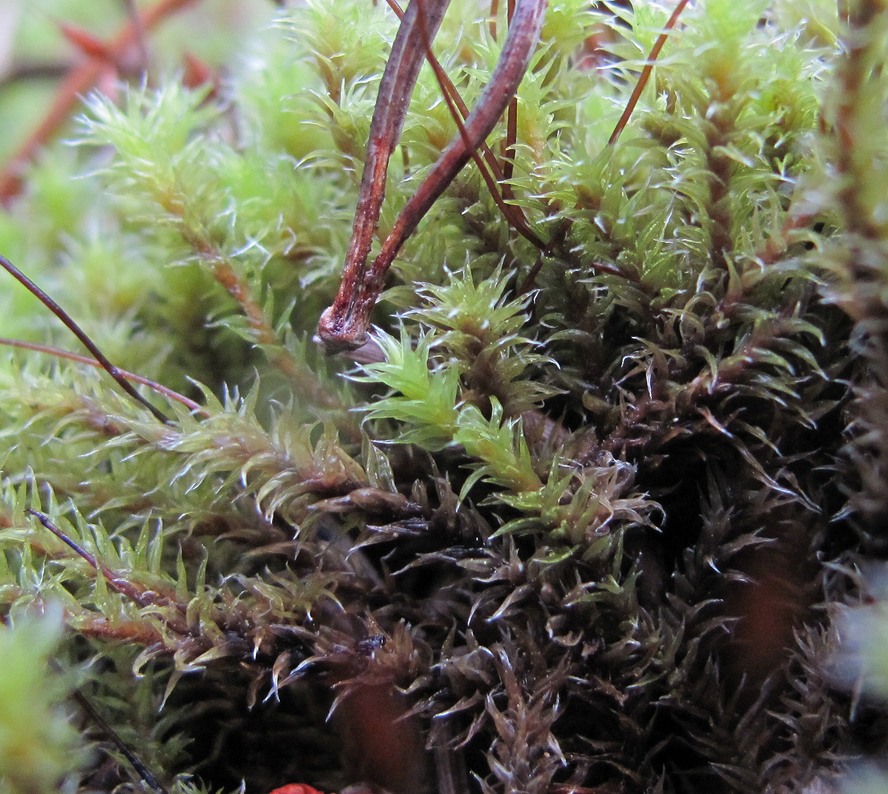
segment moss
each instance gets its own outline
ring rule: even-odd
[[[351,225],[375,96],[397,21],[387,8],[344,0],[281,9],[273,26],[251,32],[222,84],[190,90],[172,73],[87,98],[70,147],[52,146],[26,176],[27,191],[0,221],[0,248],[44,285],[119,365],[182,391],[176,396],[141,387],[171,420],[163,424],[84,364],[17,350],[0,367],[3,501],[0,511],[0,611],[15,617],[27,605],[61,603],[68,631],[59,654],[66,667],[86,667],[81,690],[172,791],[268,791],[292,782],[335,791],[363,782],[398,792],[787,791],[834,785],[850,759],[884,752],[883,705],[868,693],[862,708],[824,661],[842,653],[833,616],[867,590],[856,568],[884,554],[887,356],[885,352],[885,7],[876,0],[856,0],[838,16],[829,2],[693,3],[668,39],[627,127],[613,144],[607,143],[671,7],[552,1],[537,52],[521,87],[511,197],[546,250],[511,229],[473,166],[461,171],[403,248],[375,313],[373,342],[355,355],[324,359],[310,337],[336,290]],[[422,70],[392,167],[378,233],[382,239],[455,129],[431,70]],[[505,10],[493,26],[473,2],[458,3],[445,20],[434,51],[469,104],[479,95],[500,51]],[[70,348],[55,319],[10,287],[4,292],[3,333]],[[47,765],[53,781],[68,771],[71,790],[111,790],[134,776],[118,756],[73,771]],[[508,140],[504,122],[487,142],[497,154]],[[61,694],[35,693],[40,708]]]

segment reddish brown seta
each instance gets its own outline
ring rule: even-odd
[[[366,262],[379,219],[389,158],[400,137],[408,102],[430,43],[438,29],[450,0],[413,0],[404,14],[383,75],[373,117],[351,240],[346,256],[342,280],[333,304],[321,315],[317,334],[329,353],[358,348],[367,341],[370,314],[383,288],[387,271],[401,247],[433,204],[487,138],[515,94],[538,42],[548,0],[517,0],[503,49],[490,81],[476,105],[460,126],[459,133],[443,151],[430,172],[400,213],[379,254],[368,268]]]

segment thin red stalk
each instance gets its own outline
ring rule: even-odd
[[[511,187],[506,183],[507,177],[489,146],[485,141],[472,152],[472,156],[495,203],[511,226],[536,247],[544,252],[546,245],[531,229],[521,208],[507,203],[507,199],[512,198]],[[442,94],[460,133],[464,135],[463,121],[469,114],[469,110],[454,84],[433,53],[430,44],[426,46],[426,58],[436,77],[442,90]],[[400,19],[404,14],[396,0],[387,0],[388,5]],[[495,15],[497,0],[493,0],[490,14]],[[478,158],[476,153],[479,148],[483,156],[483,161]],[[510,0],[510,7],[515,4]],[[494,30],[491,35],[496,35]]]
[[[665,26],[663,31],[658,37],[651,51],[639,78],[626,106],[609,139],[608,145],[613,145],[627,124],[650,77],[654,64],[671,32],[677,23],[679,17],[690,0],[680,0]]]
[[[499,10],[499,0],[491,0],[489,16],[490,19],[488,28],[491,38],[495,40],[497,37],[497,22],[496,18]]]
[[[503,193],[505,198],[512,198],[512,191],[509,182],[512,178],[514,170],[515,146],[517,139],[518,105],[517,96],[513,96],[509,103],[507,113],[507,128],[505,144],[503,148],[503,172],[504,176]],[[515,0],[508,0],[507,9],[507,21],[511,24],[515,7]]]
[[[47,345],[2,337],[0,337],[0,345],[17,348],[50,355],[62,359],[97,368],[103,368],[101,363],[95,359]],[[122,369],[118,369],[121,375],[129,381],[148,387],[154,392],[180,403],[192,411],[209,417],[210,413],[197,403],[183,395],[157,382],[143,376]]]
[[[47,515],[31,508],[26,508],[25,513],[35,518],[48,530],[72,549],[94,569],[101,572],[109,587],[141,606],[146,606],[154,602],[154,598],[146,599],[146,593],[120,577],[56,526]]]
[[[6,270],[54,314],[78,339],[89,351],[99,364],[118,384],[122,390],[138,403],[144,407],[162,423],[170,424],[170,420],[163,413],[144,398],[132,385],[121,372],[101,351],[90,338],[72,318],[54,300],[8,260],[0,254],[0,266]]]
[[[353,286],[363,280],[366,261],[376,230],[384,196],[388,163],[392,152],[400,137],[409,100],[423,60],[423,50],[417,45],[420,3],[411,3],[403,16],[382,77],[372,120],[351,238],[345,259],[341,287],[334,304],[337,317],[346,314],[352,301]],[[422,0],[423,21],[432,27],[427,32],[431,39],[435,34],[450,0]],[[321,337],[332,335],[349,335],[346,329],[320,330]]]
[[[508,222],[521,234],[540,250],[545,250],[546,244],[529,226],[521,209],[505,203],[512,191],[504,181],[507,177],[500,169],[495,157],[486,142],[482,142],[481,148],[486,151],[483,158],[479,152],[479,146],[474,146],[465,128],[464,120],[469,114],[468,109],[446,72],[432,53],[430,40],[426,37],[424,43],[427,54],[427,59],[439,84],[446,104],[461,136],[472,157],[496,205]],[[514,0],[510,0],[511,7]]]
[[[451,106],[451,113],[458,128],[469,114],[469,109],[451,80],[429,46],[426,52],[426,58],[441,86],[446,102],[449,95],[458,110],[459,118],[454,114]],[[487,165],[493,175],[496,182],[503,182],[504,175],[494,154],[486,142],[483,142],[480,147]],[[386,0],[389,6],[400,20],[404,13],[396,0]]]
[[[49,516],[32,508],[26,508],[25,513],[35,518],[48,530],[72,549],[77,555],[81,557],[95,570],[100,572],[110,588],[142,607],[156,605],[165,605],[174,607],[179,613],[184,614],[187,606],[178,602],[173,593],[164,593],[157,589],[149,589],[133,584],[103,563],[94,555],[88,552],[53,523]]]
[[[107,68],[107,61],[103,58],[94,58],[72,69],[57,90],[55,98],[43,120],[5,165],[0,173],[0,204],[6,205],[21,192],[22,185],[22,174],[27,164],[33,160],[37,153],[68,119],[72,111]],[[145,10],[140,19],[142,30],[150,30],[167,17],[197,0],[160,0],[155,5]],[[118,62],[137,40],[138,30],[131,19],[106,47],[113,62]]]
[[[500,57],[490,82],[475,107],[467,118],[459,136],[448,145],[429,174],[402,211],[371,269],[370,281],[381,280],[401,246],[431,206],[470,158],[481,140],[485,139],[497,122],[524,74],[538,40],[547,4],[546,0],[519,0],[514,19]]]
[[[398,217],[380,252],[369,269],[347,269],[333,305],[324,312],[318,325],[318,334],[330,352],[357,347],[365,342],[369,325],[369,315],[382,289],[387,271],[404,242],[427,212],[497,123],[526,70],[540,34],[548,0],[518,0],[514,19],[490,82],[465,122],[464,129],[447,147]],[[407,15],[417,4],[413,3],[408,8]]]

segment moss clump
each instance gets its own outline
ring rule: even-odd
[[[147,393],[171,419],[163,424],[82,365],[10,352],[0,372],[4,498],[0,513],[0,609],[11,614],[23,603],[62,603],[71,663],[93,660],[83,690],[172,791],[265,791],[299,781],[330,792],[365,781],[391,792],[792,791],[832,785],[852,757],[884,750],[877,704],[862,718],[824,663],[837,644],[829,610],[857,594],[856,564],[885,553],[886,358],[885,48],[888,11],[876,0],[850,2],[840,20],[832,3],[710,1],[689,7],[667,43],[629,124],[614,145],[606,143],[669,10],[659,4],[552,3],[537,54],[520,90],[513,200],[548,247],[532,291],[518,292],[541,254],[505,222],[472,166],[458,176],[403,248],[377,313],[375,342],[355,359],[324,359],[310,339],[335,290],[349,235],[376,89],[398,21],[386,9],[348,0],[319,0],[284,11],[245,48],[222,91],[184,89],[173,75],[87,99],[72,152],[51,150],[27,176],[28,190],[0,224],[0,245],[82,323],[115,363],[184,392],[179,403]],[[422,71],[392,168],[379,232],[384,235],[454,129],[431,71]],[[469,105],[479,96],[499,50],[493,25],[467,0],[453,4],[434,48]],[[54,320],[9,288],[2,321],[9,334],[68,346]],[[111,790],[131,774],[116,762],[83,772],[81,790]],[[488,142],[498,152],[505,125]]]

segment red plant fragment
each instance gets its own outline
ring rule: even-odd
[[[106,43],[94,36],[90,32],[69,23],[59,22],[58,27],[64,37],[86,56],[111,63],[115,60],[114,54],[109,48]]]
[[[211,88],[210,97],[217,97],[220,84],[219,74],[198,57],[189,52],[185,52],[183,56],[183,71],[182,82],[188,89],[195,89],[207,86]]]
[[[306,784],[287,784],[272,791],[268,794],[324,794],[324,793]]]

